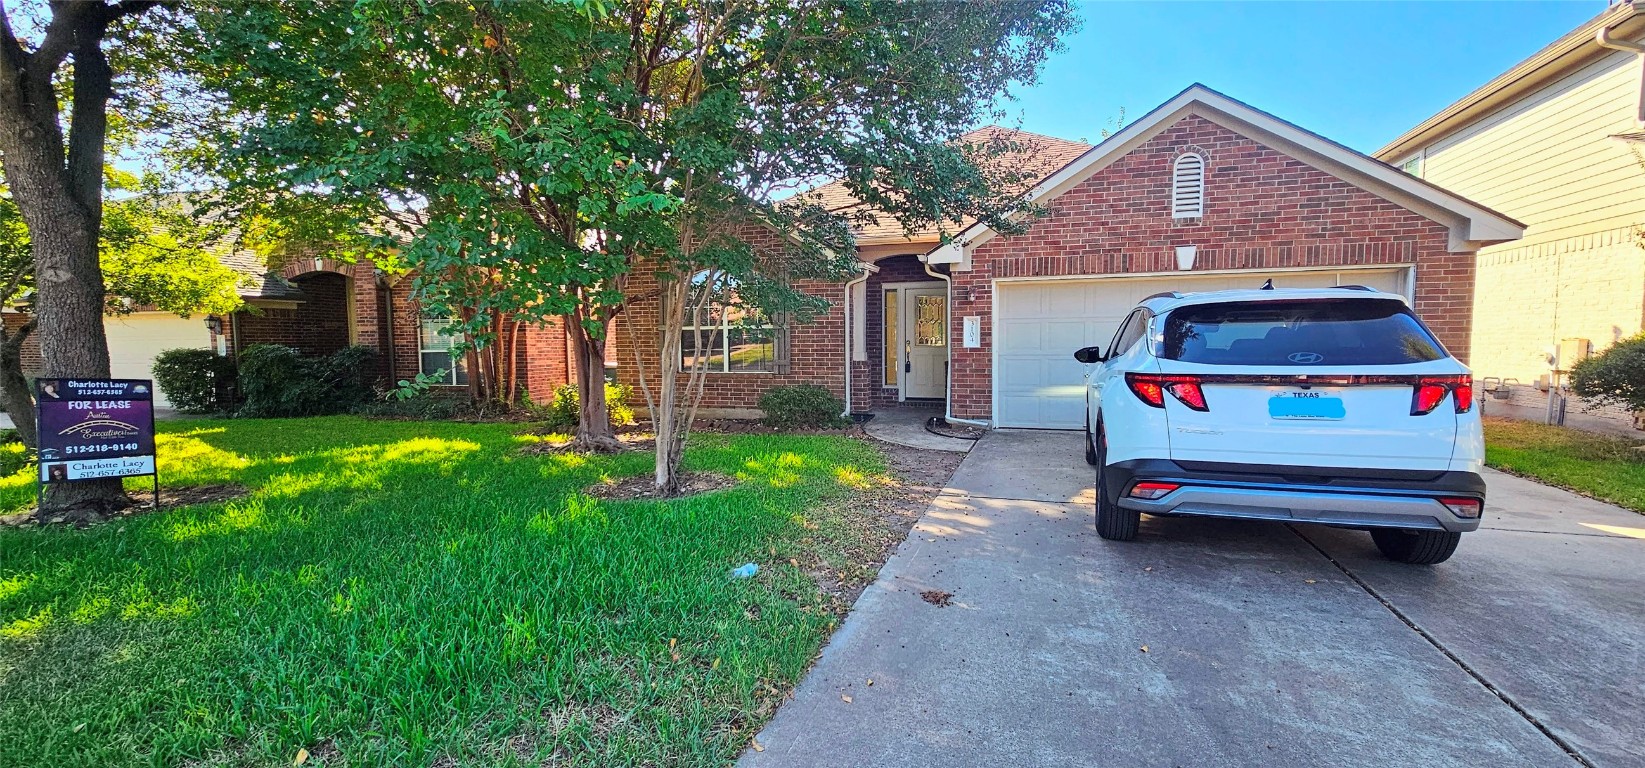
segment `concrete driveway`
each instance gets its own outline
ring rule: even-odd
[[[740,762],[745,766],[1248,766],[1252,765],[1645,766],[1645,538],[1645,516],[1492,472],[1487,530],[1466,536],[1453,560],[1436,567],[1401,566],[1381,560],[1366,534],[1301,525],[1145,518],[1138,542],[1103,542],[1092,528],[1092,471],[1081,462],[1078,434],[1002,431],[982,439],[826,648],[814,669]],[[945,607],[921,599],[926,591],[952,593]]]

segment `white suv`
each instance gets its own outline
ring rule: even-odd
[[[1086,347],[1074,355],[1088,365],[1086,459],[1097,468],[1096,529],[1104,539],[1129,540],[1137,536],[1140,513],[1309,522],[1369,530],[1378,548],[1391,560],[1430,565],[1450,558],[1462,533],[1479,528],[1484,498],[1484,441],[1469,369],[1449,354],[1398,295],[1350,286],[1324,289],[1249,290],[1157,295],[1144,300],[1123,322],[1109,348]]]

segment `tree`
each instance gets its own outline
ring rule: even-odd
[[[1014,84],[1029,82],[1077,21],[1066,2],[810,2],[792,1],[704,3],[659,1],[626,3],[604,22],[591,55],[620,60],[630,96],[614,104],[625,123],[639,127],[636,163],[648,170],[648,188],[662,199],[666,236],[629,244],[622,252],[630,270],[653,270],[661,282],[662,353],[644,389],[658,435],[654,482],[664,493],[676,491],[683,448],[703,390],[706,356],[697,355],[682,384],[676,374],[686,323],[717,303],[747,304],[784,323],[801,322],[826,308],[804,285],[843,279],[857,269],[850,218],[789,194],[820,178],[838,178],[864,206],[852,218],[892,217],[910,231],[933,226],[948,234],[961,221],[978,220],[1005,232],[1019,231],[1030,208],[1019,198],[1021,176],[1000,160],[1025,149],[1001,138],[967,146],[952,139],[997,112],[996,105]],[[780,247],[755,249],[772,232]]]
[[[624,262],[611,254],[610,243],[634,235],[638,211],[651,205],[644,171],[628,162],[635,133],[602,103],[621,78],[590,66],[586,55],[594,29],[586,8],[570,3],[311,3],[230,3],[201,14],[203,72],[236,118],[224,135],[225,149],[208,164],[241,197],[307,194],[355,211],[361,230],[391,221],[394,232],[383,241],[413,273],[418,304],[459,321],[479,396],[512,401],[516,394],[513,341],[522,325],[563,318],[576,354],[581,410],[575,445],[587,449],[620,449],[608,421],[604,385],[605,345],[611,317],[621,305]]]
[[[158,5],[148,0],[53,2],[45,19],[0,5],[0,166],[29,236],[36,286],[34,303],[45,376],[97,378],[109,375],[108,346],[102,323],[106,290],[99,262],[99,237],[103,222],[103,174],[110,123],[110,102],[116,95],[116,71],[103,47],[105,40],[130,41],[139,29],[125,21]],[[95,518],[129,504],[119,479],[50,484],[40,512],[73,519]]]
[[[106,203],[99,239],[99,267],[106,286],[104,313],[110,315],[126,314],[138,307],[151,307],[185,316],[197,313],[224,314],[242,305],[236,289],[240,276],[213,256],[209,250],[226,238],[222,228],[196,216],[178,196],[159,194],[152,181],[108,167],[103,175],[109,188],[129,194],[126,198]],[[28,317],[17,329],[0,328],[0,406],[11,418],[21,441],[31,449],[38,448],[33,395],[21,364],[21,350],[38,325],[34,310],[34,261],[28,229],[8,189],[0,185],[0,305]]]

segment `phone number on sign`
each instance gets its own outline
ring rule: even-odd
[[[91,453],[97,453],[115,451],[136,451],[139,447],[137,443],[96,444],[86,445],[75,445],[65,447],[64,452],[69,455]]]

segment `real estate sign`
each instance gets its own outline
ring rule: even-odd
[[[131,379],[40,379],[35,383],[38,419],[40,480],[44,483],[148,475],[155,474],[155,453],[152,381]]]

